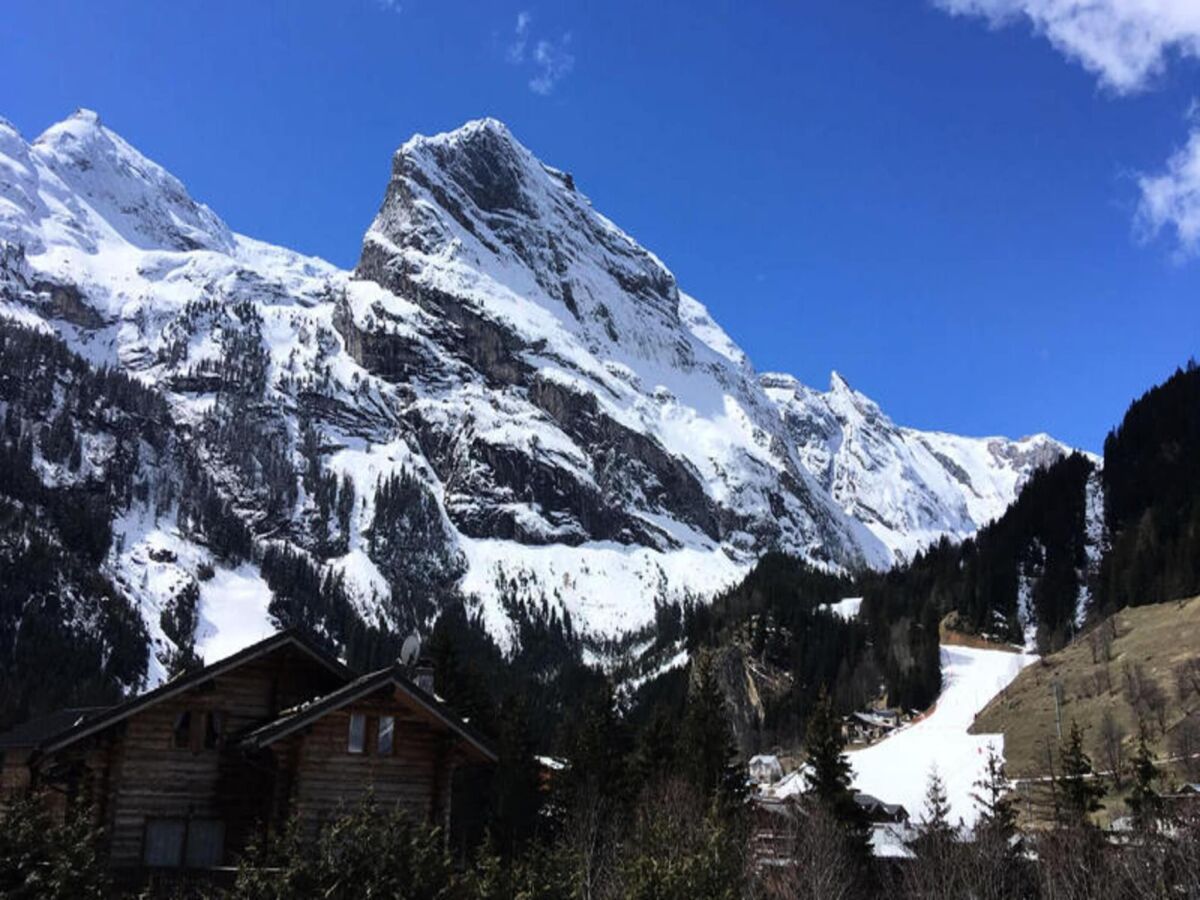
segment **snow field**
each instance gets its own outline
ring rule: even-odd
[[[966,733],[978,712],[1037,657],[1030,654],[943,645],[941,652],[943,689],[935,707],[929,714],[875,745],[848,754],[853,768],[855,788],[887,802],[903,804],[914,821],[921,819],[930,770],[935,767],[944,781],[953,819],[971,828],[979,813],[971,796],[976,782],[983,776],[989,745],[1003,753],[1003,735],[973,735]]]

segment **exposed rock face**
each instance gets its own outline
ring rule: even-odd
[[[743,353],[655,256],[593,209],[569,175],[543,165],[496,120],[475,121],[449,134],[413,138],[396,152],[390,181],[353,273],[233,233],[173,177],[83,111],[29,143],[0,119],[0,315],[53,329],[91,363],[121,368],[162,393],[172,409],[172,430],[195,452],[122,519],[107,567],[122,584],[136,585],[148,545],[170,530],[175,568],[213,554],[204,531],[213,502],[225,502],[253,543],[302,551],[328,577],[342,580],[366,620],[393,629],[430,611],[413,607],[414,579],[428,592],[455,589],[478,596],[490,626],[505,631],[499,584],[516,585],[570,612],[576,627],[610,634],[639,626],[653,617],[653,599],[685,590],[704,595],[726,585],[766,549],[783,549],[833,567],[882,566],[943,534],[961,538],[1004,507],[1029,471],[1061,452],[1049,439],[974,441],[900,428],[837,378],[830,394],[816,393],[785,376],[759,376]],[[156,594],[160,579],[129,589],[151,621],[173,593]],[[420,507],[419,517],[377,509],[383,484]],[[201,589],[199,619],[218,615]]]
[[[424,333],[444,355],[464,365],[470,384],[482,386],[493,416],[507,407],[530,422],[525,448],[470,436],[481,418],[481,404],[449,402],[464,386],[452,383],[434,417],[417,415],[423,448],[447,488],[447,509],[456,525],[471,536],[504,536],[527,542],[613,541],[669,550],[699,538],[743,559],[776,540],[845,567],[881,558],[880,548],[844,518],[797,464],[775,408],[761,390],[748,363],[694,301],[682,299],[674,278],[655,257],[596,213],[563,174],[541,164],[498,122],[484,119],[448,135],[411,140],[397,152],[384,204],[368,232],[355,275],[413,303],[446,327]],[[409,353],[392,342],[384,352],[369,331],[347,339],[367,367],[388,377]],[[694,451],[703,430],[715,431],[698,460]],[[732,430],[716,423],[730,415],[738,421]]]
[[[791,686],[790,674],[751,656],[743,646],[735,642],[714,651],[712,661],[718,682],[726,703],[726,711],[739,754],[744,759],[764,750],[763,737],[768,702],[783,696]],[[693,667],[693,679],[697,670]]]
[[[968,438],[936,432],[924,432],[895,425],[873,401],[856,391],[835,372],[828,392],[822,393],[799,383],[789,375],[763,374],[761,383],[778,405],[802,461],[847,514],[862,522],[902,561],[943,536],[958,540],[1001,515],[1032,473],[1061,459],[1069,449],[1045,434],[1014,440],[1003,438]]]

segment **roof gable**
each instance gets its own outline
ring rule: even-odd
[[[390,684],[403,692],[418,709],[459,737],[478,756],[487,761],[496,762],[498,757],[490,742],[472,728],[438,698],[418,686],[397,666],[390,666],[358,678],[337,690],[303,705],[252,731],[243,738],[242,745],[246,747],[265,747],[301,729],[324,716],[334,712]]]
[[[77,707],[60,709],[43,716],[22,722],[0,736],[0,751],[15,749],[33,749],[45,740],[76,726],[106,711],[110,707]]]
[[[94,734],[158,703],[187,691],[205,682],[286,647],[298,649],[336,677],[345,681],[353,678],[353,673],[336,659],[296,632],[291,630],[278,633],[216,662],[180,676],[146,693],[136,696],[93,717],[84,720],[43,740],[40,748],[43,753],[54,752],[90,735]]]

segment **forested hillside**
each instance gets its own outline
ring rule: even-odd
[[[1110,433],[1104,444],[1104,479],[1111,544],[1104,558],[1096,598],[1100,611],[1109,612],[1127,606],[1175,599],[1200,593],[1200,369],[1193,360],[1164,383],[1132,404],[1119,427]]]
[[[25,716],[59,706],[111,701],[140,685],[147,668],[147,637],[139,613],[99,569],[112,541],[112,514],[148,486],[135,478],[139,456],[163,453],[160,425],[168,412],[159,397],[120,373],[93,369],[53,338],[0,321],[0,405],[3,409],[0,449],[0,676],[0,728]]]
[[[736,715],[743,705],[731,677],[727,685],[736,724],[753,735],[742,744],[751,747],[798,744],[819,690],[826,689],[839,710],[849,711],[882,694],[893,704],[919,710],[935,700],[941,685],[938,649],[939,624],[949,614],[956,613],[956,627],[986,638],[1051,653],[1065,646],[1093,621],[1124,607],[1177,599],[1200,593],[1200,371],[1193,362],[1134,402],[1106,441],[1102,461],[1075,452],[1034,473],[1008,512],[960,544],[944,540],[886,573],[863,572],[853,576],[830,575],[785,556],[767,555],[741,584],[708,605],[685,607],[665,620],[681,619],[687,648],[735,648],[754,663],[737,671],[769,671],[779,677],[759,683],[765,701],[758,715]],[[840,598],[862,596],[857,617],[848,621],[828,610]],[[668,673],[660,682],[640,686],[639,698],[670,696],[665,686],[681,676]],[[654,647],[674,646],[661,638]]]

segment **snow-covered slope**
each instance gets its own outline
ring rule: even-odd
[[[979,813],[971,795],[983,776],[989,747],[1003,755],[1003,735],[972,735],[967,732],[979,711],[1037,657],[1021,653],[945,645],[941,650],[943,689],[931,713],[873,746],[848,754],[854,771],[854,788],[889,802],[903,804],[914,820],[922,816],[930,771],[935,769],[944,782],[953,820],[972,827]]]
[[[540,163],[499,121],[481,120],[444,135],[413,138],[396,152],[390,183],[353,272],[236,234],[173,177],[83,110],[30,143],[0,119],[0,314],[56,333],[93,363],[119,367],[166,396],[186,459],[146,480],[154,489],[121,514],[107,567],[153,622],[187,585],[200,585],[201,619],[196,646],[217,654],[262,629],[270,594],[250,565],[222,562],[208,509],[223,503],[257,549],[288,547],[339,579],[364,621],[392,631],[425,622],[447,591],[472,595],[502,640],[513,599],[533,599],[570,613],[576,628],[613,635],[645,624],[660,597],[709,594],[738,577],[765,549],[780,548],[833,568],[883,567],[940,535],[964,536],[1005,506],[1031,468],[1059,452],[1049,439],[977,441],[900,429],[837,378],[830,394],[818,394],[783,376],[758,376],[747,357],[657,258],[594,209],[567,174]],[[244,617],[219,592],[222,584],[254,611]]]
[[[834,372],[828,392],[815,391],[787,375],[768,373],[760,378],[767,392],[778,404],[801,460],[848,515],[862,522],[902,561],[944,536],[959,541],[1003,513],[1031,474],[1070,451],[1044,433],[1016,440],[999,437],[973,438],[896,426],[872,400],[852,388],[844,378]]]

